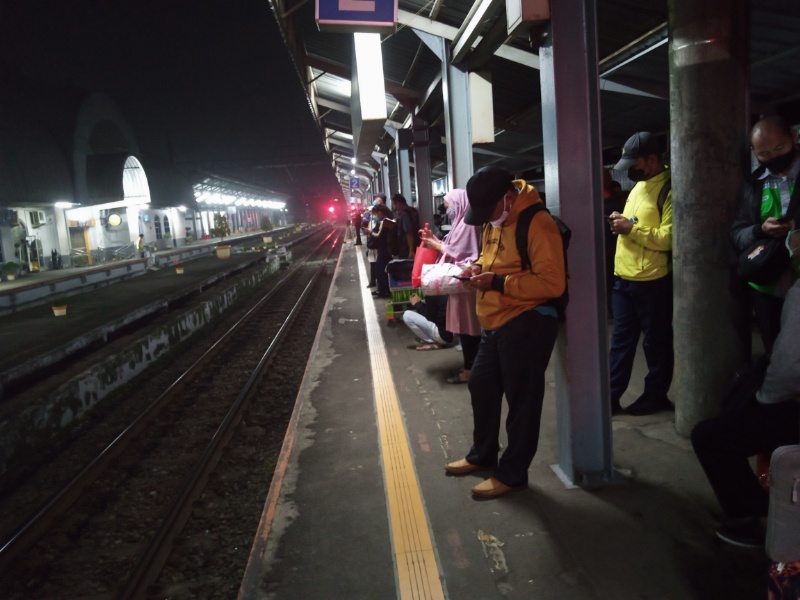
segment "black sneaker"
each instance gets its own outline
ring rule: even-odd
[[[650,396],[646,394],[642,394],[634,403],[624,409],[627,414],[635,416],[641,416],[654,414],[666,410],[672,410],[673,406],[666,396]]]
[[[726,521],[717,529],[716,534],[720,539],[730,544],[742,547],[755,548],[763,548],[765,544],[766,534],[765,528],[757,518],[742,519]]]

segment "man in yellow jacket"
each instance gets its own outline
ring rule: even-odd
[[[527,243],[530,268],[523,269],[516,243],[516,222],[522,210],[541,201],[536,189],[522,180],[514,180],[510,172],[494,167],[484,167],[471,177],[466,186],[470,206],[463,221],[471,225],[484,225],[481,254],[477,261],[462,272],[462,276],[469,277],[467,285],[477,291],[477,313],[482,329],[480,346],[471,371],[469,382],[474,422],[472,447],[465,458],[446,464],[445,471],[452,475],[464,475],[483,469],[492,470],[492,477],[474,486],[471,490],[476,497],[494,498],[528,485],[528,469],[537,449],[545,381],[544,376],[557,335],[558,325],[556,310],[548,302],[562,295],[566,284],[562,241],[558,226],[547,211],[540,211],[534,215],[528,230]],[[506,420],[507,446],[498,461],[502,400],[504,393],[508,404],[508,415]]]
[[[613,330],[610,354],[610,394],[613,412],[621,412],[620,399],[628,387],[640,334],[644,333],[643,348],[648,368],[643,394],[624,411],[632,415],[648,415],[672,407],[667,395],[671,384],[674,364],[672,319],[673,301],[671,252],[672,248],[672,200],[671,191],[666,195],[663,206],[659,206],[659,196],[670,179],[669,168],[664,165],[656,139],[648,132],[638,132],[624,144],[622,157],[613,169],[626,170],[629,178],[637,182],[629,195],[622,213],[615,211],[608,216],[611,232],[618,236],[615,257],[615,279],[611,297],[613,318]]]

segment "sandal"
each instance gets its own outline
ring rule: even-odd
[[[448,384],[467,384],[469,381],[469,374],[467,374],[462,369],[456,376],[447,378],[446,380]]]
[[[416,345],[416,350],[419,351],[428,351],[441,349],[439,345],[435,343],[424,343],[417,346]]]

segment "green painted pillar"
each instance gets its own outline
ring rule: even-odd
[[[671,117],[671,157],[673,192],[674,339],[675,367],[671,396],[676,405],[676,430],[686,436],[698,422],[719,412],[720,395],[745,356],[742,329],[747,324],[729,290],[731,250],[728,231],[734,212],[736,191],[742,176],[748,132],[749,4],[740,0],[669,0],[669,61]]]

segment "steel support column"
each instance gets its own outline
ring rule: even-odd
[[[449,59],[449,48],[446,55],[447,59],[443,64],[442,79],[446,137],[447,142],[448,184],[451,190],[457,188],[465,188],[467,182],[472,175],[474,169],[472,149],[472,126],[470,112],[470,99],[469,74],[451,65]]]
[[[465,188],[467,182],[473,173],[472,138],[472,127],[470,113],[470,90],[469,73],[452,66],[448,40],[419,30],[414,30],[417,35],[440,60],[442,65],[442,92],[444,109],[446,148],[448,172],[448,186],[450,190],[457,188]]]
[[[565,325],[557,343],[555,355],[557,407],[559,439],[559,463],[553,468],[567,483],[591,487],[601,486],[614,480],[612,454],[608,376],[608,357],[603,248],[604,222],[602,211],[602,168],[595,0],[560,0],[551,4],[551,27],[540,49],[541,87],[547,206],[555,214],[559,214],[572,230],[569,258],[569,283],[570,301]]]
[[[414,146],[414,169],[417,197],[417,207],[419,212],[421,223],[433,223],[432,173],[430,155],[428,122],[415,114],[412,120],[415,141]]]
[[[389,174],[389,184],[385,192],[387,196],[387,206],[389,205],[388,202],[393,194],[397,193],[400,189],[400,183],[398,173],[398,160],[396,154],[396,149],[392,149],[387,156],[386,162]]]
[[[749,56],[748,3],[729,0],[716,1],[712,12],[706,4],[688,0],[669,0],[670,49],[671,155],[672,160],[675,375],[671,395],[676,405],[676,428],[681,435],[688,435],[696,423],[718,412],[721,393],[743,360],[749,320],[741,312],[729,291],[731,282],[729,231],[735,207],[736,190],[747,163],[743,150],[748,146],[748,62]]]
[[[383,159],[381,166],[381,178],[382,184],[381,191],[388,196],[390,196],[390,186],[389,163],[388,156]]]
[[[406,199],[409,205],[412,203],[412,185],[410,159],[410,149],[401,149],[398,147],[397,152],[398,181],[399,185],[399,191]],[[397,147],[400,145],[397,142],[399,138],[395,138]]]

